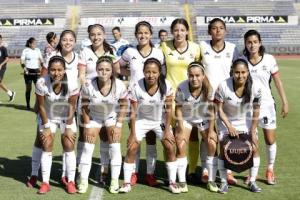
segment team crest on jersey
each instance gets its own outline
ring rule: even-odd
[[[267,66],[263,65],[262,70],[266,71],[267,70]]]

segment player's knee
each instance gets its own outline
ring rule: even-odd
[[[43,137],[41,141],[42,143],[42,147],[44,151],[51,152],[53,149],[53,137],[50,135],[46,135],[48,136]]]
[[[70,151],[74,150],[75,140],[76,140],[76,136],[75,134],[71,135],[67,134],[63,134],[62,136],[62,140],[63,148],[65,151]]]
[[[180,155],[185,154],[185,150],[187,142],[184,138],[178,137],[176,137],[176,144],[178,152],[176,153]]]

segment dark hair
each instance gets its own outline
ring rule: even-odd
[[[108,42],[104,39],[103,42],[103,48],[105,52],[108,52],[113,55],[113,49]],[[89,37],[90,39],[90,34],[93,28],[97,27],[101,29],[103,32],[104,34],[105,32],[105,28],[100,24],[92,24],[94,25],[90,25],[88,28]]]
[[[50,32],[46,35],[46,39],[48,43],[51,43],[53,39],[54,40],[56,37],[56,33],[52,32]]]
[[[35,38],[34,37],[30,37],[26,42],[26,46],[25,44],[26,47],[30,47],[30,43],[31,45],[35,40]]]
[[[161,33],[166,33],[168,32],[164,29],[160,29],[158,33],[158,36],[159,38]]]
[[[116,91],[116,79],[113,73],[113,60],[111,56],[108,56],[107,55],[99,57],[96,63],[96,69],[100,63],[104,62],[108,62],[111,66],[112,70],[112,74],[110,78],[111,80],[112,87],[111,94],[114,95]],[[98,80],[98,75],[97,78]]]
[[[48,73],[50,73],[50,69],[53,63],[59,62],[60,63],[63,65],[64,69],[66,69],[65,59],[63,57],[59,56],[56,55],[56,56],[51,57],[49,61],[48,68]],[[66,96],[68,92],[68,81],[66,71],[63,78],[63,80],[61,82],[61,91],[63,96]],[[51,82],[53,82],[53,81],[50,77]]]
[[[233,72],[235,68],[235,67],[240,64],[245,65],[249,73],[246,81],[243,93],[243,97],[242,104],[244,104],[249,103],[251,98],[252,88],[253,81],[251,76],[249,70],[248,62],[245,60],[241,58],[240,58],[236,60],[235,60],[232,65],[231,69],[232,69]],[[234,89],[235,91],[235,86]],[[234,82],[234,79],[233,80]]]
[[[208,25],[208,34],[210,34],[210,32],[214,23],[219,22],[221,22],[225,28],[226,31],[226,25],[224,21],[222,19],[218,18],[215,18],[211,20]]]
[[[60,52],[62,51],[62,47],[61,44],[62,38],[67,34],[71,34],[74,38],[76,43],[76,35],[74,31],[70,30],[64,30],[60,35],[60,39],[58,45],[57,44],[56,49]]]
[[[151,24],[149,22],[145,21],[141,21],[139,22],[135,25],[135,36],[136,36],[138,32],[140,27],[142,26],[146,26],[149,30],[152,36],[153,32],[153,28]],[[150,46],[153,47],[154,47],[154,46],[151,40],[150,41]]]
[[[205,102],[206,101],[210,100],[209,99],[209,95],[212,95],[212,87],[206,75],[202,83],[201,93],[203,94]],[[196,67],[200,68],[203,74],[205,75],[205,69],[203,65],[199,62],[198,61],[194,61],[189,64],[187,69],[188,73],[191,68],[195,68]]]
[[[255,36],[257,37],[260,43],[262,42],[260,33],[258,31],[254,30],[248,30],[244,35],[244,47],[245,45],[243,52],[244,55],[248,57],[250,56],[250,53],[246,47],[246,41],[249,37],[254,35]],[[262,56],[265,52],[265,48],[262,44],[259,49],[259,55]]]
[[[173,21],[170,28],[171,32],[172,33],[174,29],[177,24],[181,24],[184,25],[188,32],[189,30],[189,26],[187,21],[183,18],[178,18],[174,20]],[[190,39],[189,38],[188,34],[186,37],[186,40]]]
[[[163,98],[166,94],[167,87],[166,84],[165,77],[162,73],[162,66],[159,60],[155,58],[148,58],[144,63],[143,71],[144,71],[147,65],[152,64],[156,64],[158,66],[160,75],[159,76],[158,82],[159,90],[161,95],[161,99],[163,99]]]
[[[112,31],[116,30],[120,32],[121,31],[120,27],[116,26],[117,27],[113,27],[112,30]]]

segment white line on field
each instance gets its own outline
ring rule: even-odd
[[[103,192],[103,188],[97,186],[93,186],[93,187],[88,200],[101,200],[102,198]],[[95,174],[95,180],[98,180],[99,178],[100,170],[100,166],[98,166],[98,168]]]

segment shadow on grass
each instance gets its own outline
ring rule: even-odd
[[[34,112],[33,108],[30,108],[30,110],[27,110],[27,107],[25,105],[21,105],[10,103],[11,104],[7,103],[6,104],[0,103],[0,107],[4,107],[13,108],[18,110],[22,110],[32,112]]]

